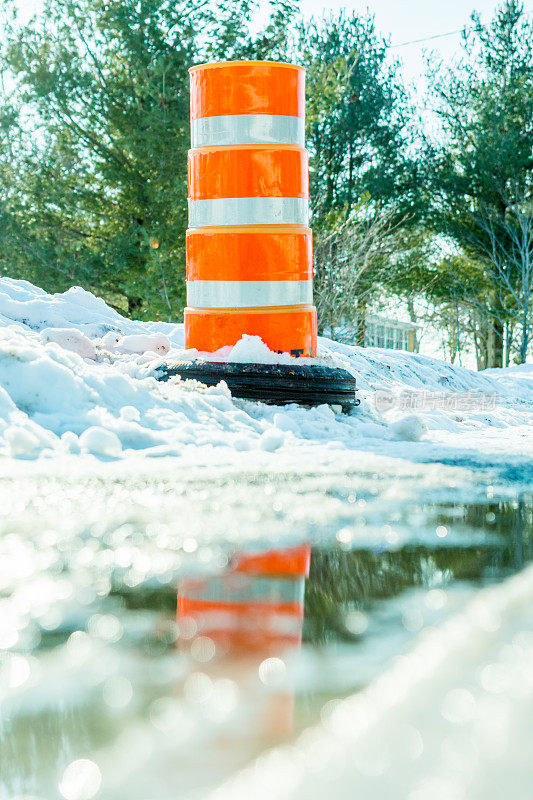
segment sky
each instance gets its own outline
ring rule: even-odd
[[[453,35],[398,47],[404,43],[457,31],[468,25],[471,13],[475,10],[481,14],[483,22],[489,22],[495,10],[500,3],[495,0],[406,0],[354,0],[348,3],[341,0],[327,0],[328,9],[334,12],[343,8],[350,12],[354,11],[363,13],[368,10],[375,15],[376,27],[379,32],[389,39],[395,54],[402,62],[402,70],[405,81],[416,83],[425,72],[424,52],[435,50],[444,58],[454,58],[459,51],[460,37],[457,33]],[[301,8],[305,15],[322,15],[325,3],[318,0],[301,0]],[[533,6],[533,1],[525,7]]]

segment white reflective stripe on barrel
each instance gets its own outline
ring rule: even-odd
[[[255,197],[253,198],[228,198],[197,200],[189,200],[189,227],[202,227],[228,225],[295,224],[309,225],[308,198],[268,197]]]
[[[313,304],[313,287],[312,280],[298,281],[237,281],[215,280],[196,280],[187,282],[187,305],[202,308],[236,308],[305,305]]]
[[[178,595],[189,600],[199,600],[212,603],[219,602],[230,603],[235,606],[257,602],[274,604],[287,603],[298,603],[303,605],[304,599],[305,581],[304,576],[296,578],[279,578],[270,576],[260,577],[246,573],[233,572],[220,576],[211,576],[205,579],[193,578],[180,580]]]
[[[278,115],[242,114],[207,117],[191,120],[191,147],[249,144],[263,144],[267,143],[296,145],[304,147],[305,139],[305,120],[301,117]]]

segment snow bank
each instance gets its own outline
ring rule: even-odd
[[[73,287],[63,293],[49,294],[27,281],[8,278],[0,278],[0,325],[15,325],[26,331],[31,330],[39,332],[47,328],[77,330],[92,339],[102,337],[110,331],[116,331],[122,336],[132,334],[160,333],[168,335],[174,345],[183,346],[183,330],[181,326],[163,322],[153,322],[141,323],[127,319],[111,308],[101,299],[80,287]]]
[[[210,388],[191,381],[172,380],[162,385],[152,377],[158,364],[194,358],[262,363],[292,363],[290,355],[272,353],[258,337],[246,336],[233,347],[226,347],[212,355],[183,348],[183,324],[129,321],[92,294],[78,287],[51,295],[25,281],[4,278],[0,280],[0,454],[18,458],[33,458],[65,454],[91,454],[101,459],[116,459],[138,450],[152,456],[191,454],[197,460],[211,457],[214,450],[230,459],[245,451],[272,454],[288,448],[314,448],[317,457],[324,450],[364,450],[416,460],[446,460],[453,463],[492,463],[496,460],[520,464],[531,449],[529,430],[533,415],[533,369],[531,365],[478,373],[424,356],[372,348],[363,349],[320,339],[318,359],[300,359],[298,363],[312,362],[345,367],[356,376],[363,404],[352,416],[337,415],[327,405],[309,410],[292,405],[284,408],[233,400],[225,384]]]

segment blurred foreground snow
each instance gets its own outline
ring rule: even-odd
[[[323,800],[332,790],[338,800],[360,797],[375,800],[495,800],[504,794],[516,800],[531,798],[531,719],[533,707],[533,568],[529,568],[498,586],[485,589],[438,629],[428,629],[410,653],[396,657],[389,669],[371,683],[367,689],[343,701],[332,701],[323,710],[321,724],[304,732],[295,744],[268,752],[235,779],[209,795],[210,800],[234,800],[245,797],[284,800],[300,798]]]

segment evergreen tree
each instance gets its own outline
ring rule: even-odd
[[[483,266],[484,278],[462,279],[460,275],[452,281],[465,303],[483,310],[490,340],[488,366],[502,366],[504,333],[506,326],[520,324],[522,328],[520,360],[524,360],[530,335],[533,305],[533,24],[526,18],[519,0],[507,0],[498,10],[491,24],[485,27],[477,15],[473,15],[473,28],[465,30],[463,37],[464,57],[458,66],[433,65],[432,84],[443,134],[426,156],[426,163],[431,163],[430,183],[433,189],[433,219],[436,230],[450,238],[473,264]],[[480,295],[473,292],[476,286],[480,287]]]
[[[406,156],[410,139],[408,106],[405,94],[397,75],[398,64],[387,59],[387,44],[375,31],[373,18],[341,14],[300,26],[299,46],[302,62],[307,70],[307,145],[311,154],[311,195],[314,214],[318,218],[340,208],[349,216],[353,208],[370,199],[375,206],[396,205],[403,217],[412,214],[417,200],[415,162]]]
[[[421,214],[422,197],[415,158],[411,156],[413,137],[410,126],[411,114],[407,96],[398,77],[398,64],[389,58],[387,42],[376,33],[372,17],[341,13],[299,27],[298,47],[307,70],[307,146],[310,151],[310,188],[315,246],[316,295],[320,327],[327,326],[331,334],[336,324],[343,330],[355,331],[358,344],[364,345],[365,321],[369,308],[383,292],[414,291],[410,274],[417,260],[419,234],[416,227]]]
[[[280,53],[287,38],[287,21],[294,10],[289,2],[272,2],[272,15],[265,31],[252,37],[248,25],[255,5],[249,0],[192,4],[184,0],[46,0],[41,14],[21,27],[12,15],[1,56],[2,68],[15,78],[10,107],[0,120],[0,179],[2,183],[0,264],[3,272],[31,279],[48,290],[60,290],[77,283],[104,296],[107,301],[133,316],[177,319],[184,304],[184,243],[187,220],[187,150],[189,146],[189,67],[204,60],[241,57],[245,52]]]

